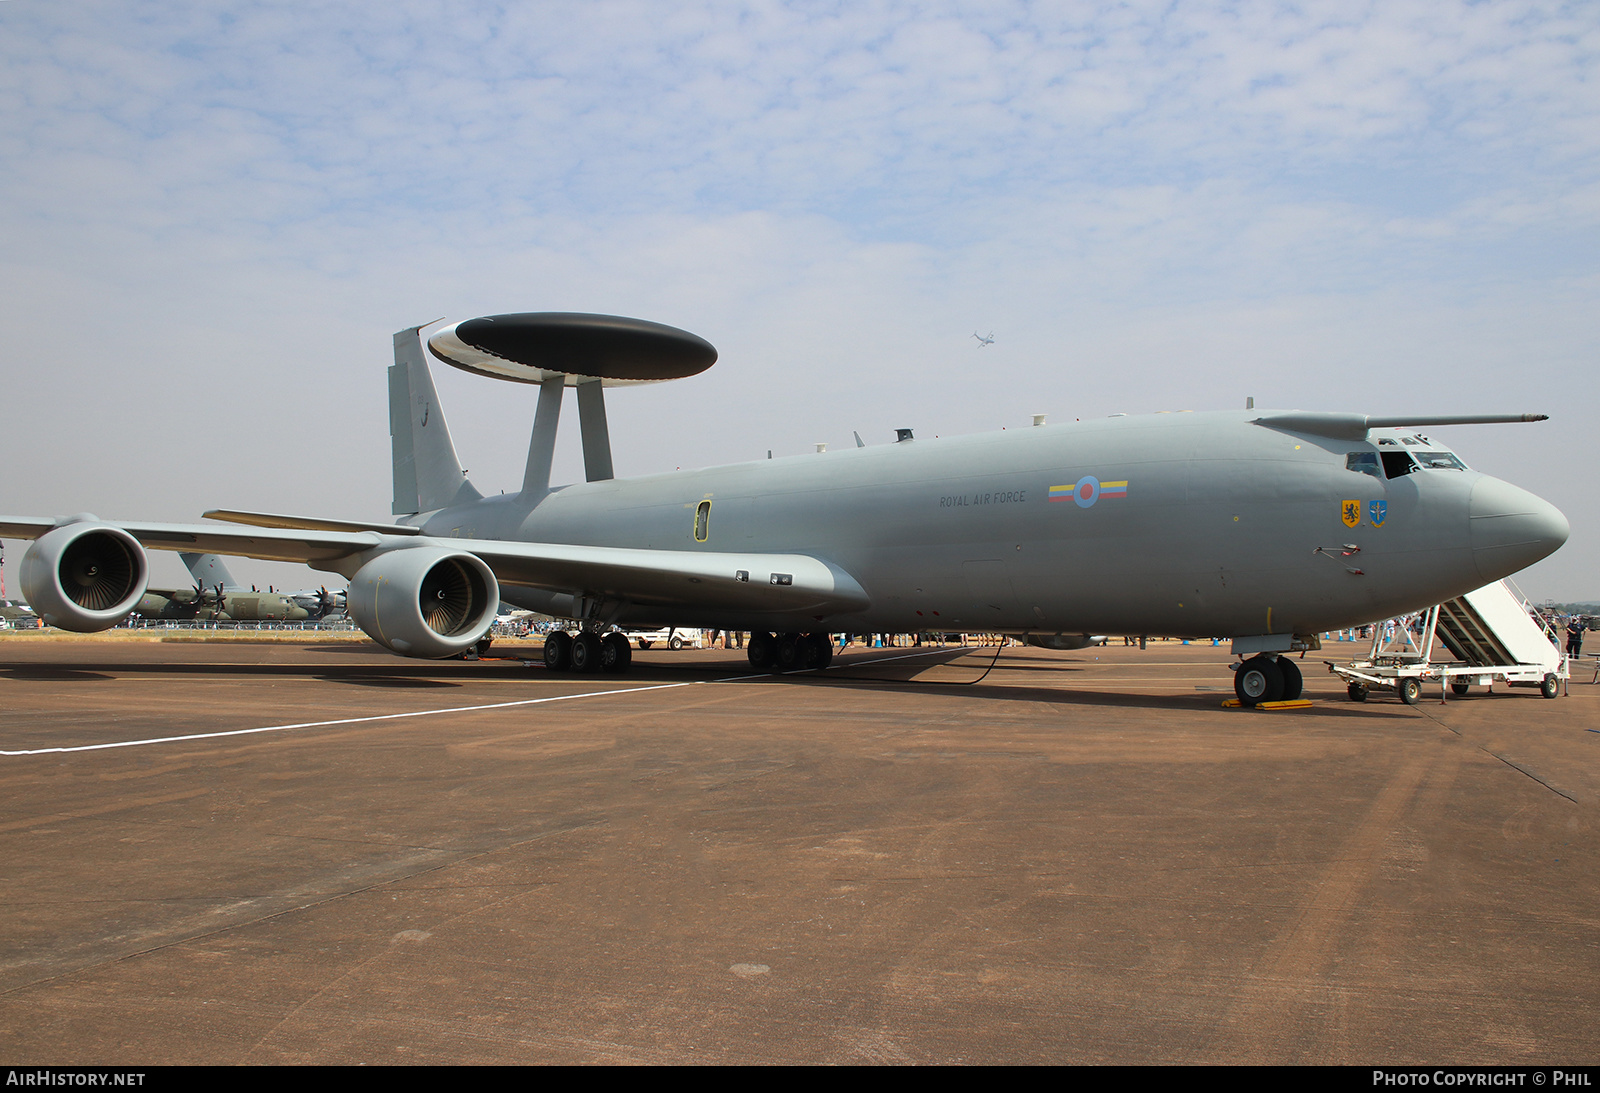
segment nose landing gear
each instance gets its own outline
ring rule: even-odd
[[[1285,657],[1274,657],[1262,654],[1245,661],[1235,672],[1234,688],[1241,706],[1252,707],[1262,703],[1298,699],[1303,691],[1303,677],[1297,664]]]

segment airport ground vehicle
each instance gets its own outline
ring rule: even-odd
[[[636,644],[639,649],[646,650],[657,644],[664,645],[673,650],[685,648],[704,648],[703,633],[697,629],[690,629],[668,627],[649,630],[624,630],[625,637]]]
[[[1375,625],[1369,655],[1343,666],[1327,662],[1330,671],[1345,679],[1350,699],[1364,702],[1373,689],[1393,690],[1406,705],[1419,702],[1427,684],[1438,683],[1442,699],[1448,691],[1461,698],[1473,687],[1502,683],[1515,687],[1538,687],[1545,698],[1557,698],[1571,668],[1553,629],[1507,581],[1497,581],[1410,616]]]

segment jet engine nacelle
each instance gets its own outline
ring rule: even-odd
[[[1027,644],[1042,648],[1059,651],[1078,650],[1100,644],[1105,640],[1104,636],[1084,634],[1077,635],[1067,634],[1030,634],[1023,636]]]
[[[458,654],[474,644],[493,625],[499,601],[499,585],[493,573],[484,562],[471,553],[421,546],[388,551],[367,562],[352,578],[347,597],[347,614],[367,635],[394,652],[416,658],[442,658]]]
[[[141,544],[123,529],[102,524],[87,515],[63,523],[37,539],[24,555],[19,568],[19,582],[26,600],[48,625],[75,632],[90,633],[109,629],[127,616],[142,599],[148,580],[148,562]]]

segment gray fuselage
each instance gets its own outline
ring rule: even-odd
[[[742,629],[854,632],[936,630],[1236,637],[1269,634],[1315,634],[1419,609],[1508,575],[1553,552],[1567,537],[1567,522],[1556,509],[1528,492],[1470,469],[1422,467],[1393,477],[1347,469],[1354,453],[1449,451],[1403,430],[1374,430],[1369,440],[1334,439],[1255,425],[1259,410],[1127,417],[947,439],[924,440],[568,486],[532,498],[511,494],[408,518],[430,536],[663,549],[808,554],[832,563],[852,575],[872,600],[866,611],[820,618],[625,607],[615,621]],[[501,598],[534,610],[570,616],[574,597],[507,585]]]

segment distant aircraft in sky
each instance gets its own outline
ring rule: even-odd
[[[1116,418],[922,441],[903,428],[896,443],[622,479],[614,478],[602,389],[696,375],[716,362],[716,349],[696,336],[661,324],[610,316],[534,312],[470,319],[434,332],[425,343],[435,358],[468,372],[540,386],[521,491],[484,498],[461,469],[415,327],[396,333],[389,382],[395,523],[213,510],[205,515],[250,527],[104,521],[90,514],[0,518],[0,536],[35,539],[18,574],[27,598],[52,625],[83,632],[108,628],[134,609],[146,585],[148,547],[300,562],[349,577],[348,615],[374,640],[400,655],[438,658],[463,652],[487,634],[500,601],[575,622],[547,637],[544,661],[553,671],[627,670],[631,652],[614,626],[669,626],[751,631],[748,656],[759,669],[824,668],[832,657],[831,633],[945,630],[1005,633],[1046,648],[1082,648],[1103,634],[1228,638],[1241,660],[1234,687],[1245,705],[1299,694],[1299,669],[1285,654],[1319,647],[1320,633],[1413,612],[1497,580],[1555,552],[1570,534],[1565,516],[1534,494],[1475,470],[1420,430],[1437,425],[1543,420],[1542,415],[1391,416],[1258,409]],[[552,487],[549,473],[565,387],[575,386],[587,482]]]
[[[993,344],[995,339],[992,330],[988,336],[981,336],[975,331],[972,336],[979,341],[980,347],[984,347]]]

